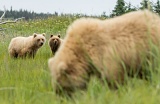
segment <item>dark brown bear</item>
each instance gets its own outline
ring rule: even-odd
[[[54,35],[56,36],[52,35],[51,35],[48,43],[52,52],[53,56],[54,55],[62,43],[64,41],[60,38],[60,34],[56,35],[58,36]]]

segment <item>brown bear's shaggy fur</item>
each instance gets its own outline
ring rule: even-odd
[[[160,19],[157,15],[150,12],[150,11],[145,10],[143,11],[137,11],[133,12],[117,17],[111,19],[103,20],[88,18],[84,18],[76,20],[69,28],[67,32],[67,36],[65,37],[63,45],[59,49],[55,56],[48,61],[49,65],[52,75],[52,79],[57,82],[56,86],[56,90],[59,91],[59,86],[64,90],[68,92],[77,89],[85,88],[86,84],[89,80],[91,74],[97,75],[101,78],[106,79],[108,83],[115,85],[118,83],[120,84],[124,82],[125,74],[131,72],[132,72],[133,76],[137,72],[141,77],[142,71],[141,69],[143,60],[147,60],[149,51],[151,50],[151,42],[158,46],[159,41],[160,37]]]
[[[60,38],[60,34],[56,35],[58,36],[51,35],[48,43],[52,52],[53,56],[54,55],[60,46],[63,42],[63,39]]]
[[[35,58],[34,57],[38,49],[44,44],[46,40],[45,35],[45,33],[41,34],[38,34],[34,33],[33,36],[25,37],[16,37],[12,39],[9,45],[8,49],[10,56],[16,58],[21,57],[25,57],[27,56]]]

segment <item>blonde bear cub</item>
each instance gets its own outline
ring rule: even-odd
[[[46,40],[45,35],[45,33],[41,34],[36,34],[35,32],[32,36],[26,37],[21,37],[21,36],[13,38],[10,43],[8,48],[9,54],[11,57],[16,58],[22,57],[22,58],[26,57],[30,57],[34,58],[36,54],[36,53],[40,47],[41,48],[43,46]]]

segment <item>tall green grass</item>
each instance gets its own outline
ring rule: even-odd
[[[160,104],[160,73],[159,75],[160,68],[160,55],[156,55],[156,61],[155,61],[157,73],[152,73],[152,82],[135,78],[129,78],[126,85],[120,86],[118,90],[113,90],[109,89],[107,85],[101,83],[97,78],[93,77],[90,82],[86,91],[79,91],[74,94],[73,99],[64,98],[56,96],[53,88],[52,88],[50,72],[48,68],[48,59],[53,56],[47,43],[41,48],[39,50],[36,55],[34,59],[13,59],[9,57],[8,52],[8,46],[10,41],[13,37],[21,35],[26,36],[31,35],[35,32],[37,33],[41,33],[45,32],[47,35],[47,41],[49,38],[49,34],[53,34],[58,32],[64,35],[67,27],[75,18],[68,19],[68,18],[54,18],[49,18],[45,20],[24,21],[13,24],[3,25],[9,29],[5,31],[5,36],[0,35],[0,104],[108,104]],[[148,66],[149,69],[152,70],[152,67]]]

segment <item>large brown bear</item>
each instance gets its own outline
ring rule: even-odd
[[[53,56],[55,54],[63,42],[63,38],[62,40],[59,33],[58,35],[50,35],[50,38],[48,43],[52,52]]]
[[[21,57],[23,58],[27,56],[30,57],[34,58],[35,55],[38,49],[44,44],[46,40],[45,35],[45,33],[41,34],[38,34],[34,33],[33,36],[25,37],[16,37],[12,39],[9,45],[8,49],[10,56],[16,58]]]
[[[101,78],[106,80],[110,86],[111,85],[115,86],[124,82],[125,75],[133,75],[138,74],[141,78],[143,73],[142,66],[143,60],[147,60],[150,56],[149,54],[153,45],[158,46],[159,41],[160,37],[160,18],[155,14],[147,10],[143,11],[137,11],[125,14],[121,16],[117,17],[111,19],[103,20],[88,18],[84,18],[76,20],[69,28],[63,44],[59,49],[55,56],[48,61],[52,76],[53,84],[56,85],[56,91],[59,92],[61,88],[64,91],[71,92],[77,89],[81,89],[86,88],[86,85],[90,79],[90,75],[96,75]]]

